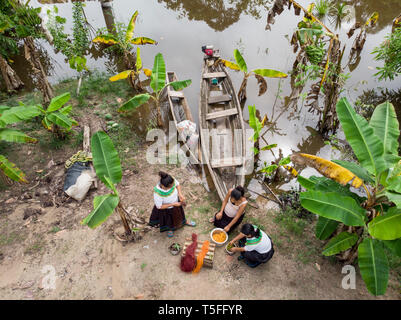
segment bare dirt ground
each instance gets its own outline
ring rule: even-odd
[[[124,245],[113,237],[113,231],[122,225],[119,216],[115,213],[102,225],[94,230],[80,224],[81,220],[88,215],[92,208],[93,196],[108,192],[103,186],[91,191],[83,202],[67,201],[57,207],[51,200],[52,182],[64,175],[64,163],[57,165],[57,160],[65,161],[66,151],[44,155],[42,163],[34,167],[31,161],[37,156],[35,146],[25,146],[19,152],[23,170],[27,170],[31,182],[24,192],[18,192],[17,186],[1,192],[0,207],[0,299],[258,299],[401,299],[397,279],[392,274],[386,296],[375,298],[368,293],[357,269],[356,290],[343,290],[341,284],[344,275],[341,271],[342,265],[319,254],[324,243],[313,238],[313,225],[307,226],[302,236],[292,235],[274,222],[275,207],[263,199],[258,199],[259,210],[248,206],[245,221],[261,223],[275,243],[275,255],[270,262],[253,269],[238,261],[236,256],[228,256],[222,247],[217,248],[213,269],[204,267],[197,275],[183,273],[179,268],[180,256],[171,255],[167,247],[173,242],[184,243],[185,238],[196,232],[201,240],[208,240],[212,226],[207,221],[220,205],[215,192],[207,193],[195,172],[175,166],[151,166],[145,160],[145,150],[139,150],[131,160],[135,165],[124,171],[124,176],[119,188],[124,206],[148,220],[153,204],[153,186],[157,184],[159,169],[167,170],[180,181],[187,199],[186,215],[197,222],[196,228],[185,227],[175,233],[174,238],[170,239],[156,229],[145,234],[141,241]],[[55,270],[55,289],[46,288],[47,270]],[[52,158],[56,164],[47,166]],[[30,190],[38,181],[40,185]]]

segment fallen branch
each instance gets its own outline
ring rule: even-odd
[[[259,183],[267,189],[274,197],[277,201],[278,203],[281,207],[284,207],[282,202],[280,200],[267,184],[264,182],[260,182],[259,180]]]
[[[252,190],[248,189],[248,191],[256,194],[259,196],[260,196],[270,201],[272,201],[279,204],[280,205],[281,205],[279,201],[278,203],[275,199],[272,199],[264,195]]]

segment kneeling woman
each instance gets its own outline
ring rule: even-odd
[[[241,254],[238,258],[238,260],[244,260],[247,265],[253,268],[257,266],[262,263],[265,263],[271,259],[274,253],[273,243],[270,238],[266,233],[259,229],[255,226],[251,224],[247,223],[242,226],[240,234],[231,241],[230,242],[232,245],[239,240],[239,247],[234,247],[230,250],[233,252],[240,252]]]
[[[160,227],[160,232],[168,231],[167,236],[172,238],[174,231],[185,225],[194,226],[196,225],[193,221],[189,222],[186,220],[183,205],[185,206],[185,198],[182,193],[181,188],[178,181],[168,174],[163,172],[159,172],[160,178],[161,178],[159,184],[154,189],[154,202],[155,204],[150,217],[149,225],[156,227]]]
[[[228,232],[229,232],[236,228],[242,221],[244,217],[245,213],[245,209],[247,204],[247,200],[244,196],[244,190],[242,186],[238,186],[234,189],[230,189],[227,194],[223,202],[221,209],[215,216],[215,217],[210,219],[210,222],[214,224],[217,228],[221,228]]]

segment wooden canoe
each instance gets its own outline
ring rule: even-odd
[[[203,158],[202,162],[207,165],[220,199],[223,201],[229,189],[239,185],[244,185],[245,179],[245,132],[242,111],[230,77],[223,66],[215,63],[216,58],[205,58],[202,72],[201,83],[201,91],[199,107],[199,121],[201,145]],[[219,79],[219,85],[212,85],[212,79]]]
[[[182,121],[187,120],[194,122],[194,120],[186,98],[182,91],[175,91],[171,86],[167,86],[167,97],[169,104],[172,117],[176,128],[178,123]],[[182,148],[187,156],[188,156],[192,159],[191,162],[193,164],[199,164],[199,159],[198,157],[200,153],[199,141],[195,151],[190,149],[185,142],[187,141],[187,137],[185,137],[177,130],[179,137],[179,141],[182,141]],[[175,72],[167,72],[166,78],[168,83],[178,81],[178,79]]]

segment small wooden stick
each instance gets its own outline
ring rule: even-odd
[[[260,182],[260,181],[258,182],[262,184],[262,186],[266,187],[266,188],[275,198],[280,205],[282,207],[283,207],[283,203],[280,200],[270,188],[265,182]]]

